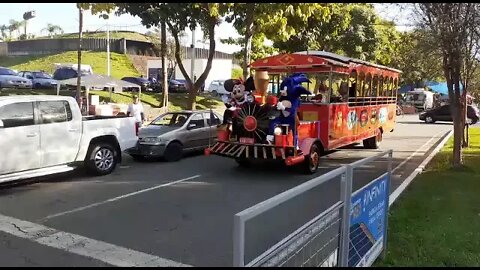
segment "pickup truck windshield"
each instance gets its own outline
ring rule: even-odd
[[[179,127],[183,126],[191,114],[185,113],[167,113],[167,114],[160,116],[154,120],[152,121],[150,125],[169,126],[174,126]]]

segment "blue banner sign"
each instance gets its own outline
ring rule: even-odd
[[[384,174],[353,194],[351,200],[350,225],[350,234],[348,267],[355,267],[370,266],[383,250],[383,246],[386,230],[386,221],[388,208],[389,186],[390,181],[388,172]]]

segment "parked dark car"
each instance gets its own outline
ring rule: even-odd
[[[142,77],[123,77],[121,80],[129,82],[135,84],[139,85],[141,87],[141,91],[153,91],[154,87],[150,81]],[[130,91],[133,89],[127,88],[125,88],[125,90]]]
[[[168,82],[168,89],[169,93],[183,93],[187,92],[186,82],[183,80],[174,79],[170,79]],[[160,80],[156,82],[154,87],[155,91],[160,92],[164,91],[163,90],[161,78]]]
[[[65,80],[78,77],[78,73],[77,70],[69,67],[64,67],[56,69],[53,75],[53,79],[58,81],[59,80]],[[91,74],[85,71],[81,71],[81,76],[84,76],[89,74]]]
[[[184,79],[183,81],[181,80],[171,79],[173,80],[169,80],[169,92],[175,93],[175,92],[179,93],[183,92],[187,92],[186,82]]]
[[[444,105],[439,107],[423,112],[419,114],[419,119],[428,123],[433,123],[437,121],[444,121],[451,122],[453,121],[450,109],[450,105]],[[467,120],[472,124],[477,123],[480,117],[479,111],[477,107],[471,105],[467,105]]]
[[[57,85],[57,81],[52,78],[52,76],[45,72],[41,71],[22,71],[17,74],[20,76],[31,80],[32,82],[33,87],[37,89],[44,88],[55,88]]]

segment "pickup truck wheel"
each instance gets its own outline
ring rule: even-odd
[[[111,145],[107,143],[99,143],[91,146],[88,155],[87,153],[86,167],[89,172],[96,175],[106,175],[111,173],[115,169],[117,162],[117,158],[116,160],[117,154],[115,148]]]
[[[183,154],[183,148],[181,144],[176,142],[171,142],[167,147],[165,151],[164,158],[166,161],[171,162],[177,161],[181,159]]]

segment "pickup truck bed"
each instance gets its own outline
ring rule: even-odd
[[[66,168],[76,167],[82,165],[95,175],[103,175],[111,173],[121,160],[121,153],[126,150],[135,146],[138,139],[136,127],[134,118],[123,116],[93,116],[83,117],[76,101],[72,97],[56,96],[18,96],[0,97],[0,148],[9,155],[0,155],[0,183],[15,180],[60,172]]]

